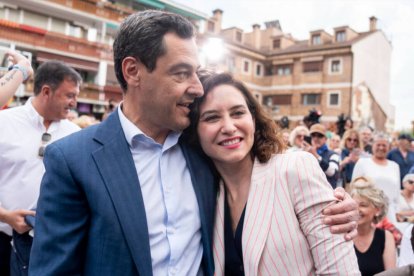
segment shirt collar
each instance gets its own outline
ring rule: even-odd
[[[25,110],[26,109],[29,116],[29,120],[30,120],[32,124],[37,126],[45,131],[46,131],[45,127],[44,124],[44,119],[37,111],[34,107],[32,103],[33,97],[30,97],[26,102],[24,106]],[[62,120],[57,120],[59,121],[53,121],[49,127],[48,131],[49,133],[52,127],[52,130],[55,126],[58,127],[61,121]],[[51,126],[54,125],[53,127]]]
[[[159,145],[162,147],[164,151],[176,145],[182,132],[177,132],[171,131],[168,135],[163,145],[158,143],[150,137],[143,132],[124,115],[122,109],[122,101],[118,106],[117,110],[122,128],[126,139],[131,149],[136,146],[136,140],[147,142]]]

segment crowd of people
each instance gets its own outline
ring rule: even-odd
[[[414,220],[414,157],[410,134],[400,134],[397,148],[391,149],[389,137],[366,127],[355,130],[351,118],[344,118],[344,123],[335,134],[309,116],[293,130],[280,130],[242,82],[227,74],[200,69],[193,25],[187,19],[172,13],[148,10],[131,15],[122,22],[114,43],[115,72],[123,92],[123,101],[109,110],[100,124],[89,117],[73,113],[82,80],[77,72],[62,62],[46,61],[34,73],[26,58],[14,52],[9,53],[13,65],[1,81],[0,106],[6,102],[19,84],[34,75],[34,95],[22,106],[0,111],[0,275],[313,275],[371,275],[397,267],[397,247],[410,225]],[[412,252],[401,253],[407,265],[411,257]]]

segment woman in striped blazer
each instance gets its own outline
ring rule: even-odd
[[[331,234],[329,227],[322,223],[322,210],[334,202],[333,191],[315,158],[307,152],[282,153],[283,145],[277,134],[275,123],[265,115],[264,111],[244,85],[227,74],[212,74],[201,79],[205,93],[203,97],[195,100],[191,114],[190,139],[199,146],[211,160],[221,181],[219,189],[214,230],[214,247],[215,275],[360,275],[352,242],[346,242],[342,236]]]

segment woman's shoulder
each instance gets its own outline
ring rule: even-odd
[[[317,163],[317,159],[310,153],[305,151],[284,151],[286,152],[279,153],[272,155],[267,164],[271,166],[275,165],[277,166],[286,163],[290,164],[294,164],[299,161],[303,162],[306,164],[310,164],[314,162]],[[289,166],[292,167],[293,169],[293,166]]]

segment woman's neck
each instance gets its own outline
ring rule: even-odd
[[[253,167],[253,160],[250,158],[245,158],[244,160],[237,163],[222,163],[214,162],[215,165],[219,173],[225,184],[226,189],[228,193],[229,198],[234,201],[241,199],[247,196],[250,186],[251,179]]]
[[[373,223],[366,223],[362,224],[359,224],[357,230],[358,232],[358,236],[366,236],[371,234],[375,229],[375,227]]]
[[[410,191],[406,189],[403,189],[401,192],[403,196],[406,200],[411,201],[413,197],[413,192]]]

